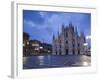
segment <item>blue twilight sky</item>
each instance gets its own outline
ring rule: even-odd
[[[23,31],[28,33],[30,35],[30,39],[32,39],[39,40],[43,42],[52,43],[52,39],[53,33],[56,37],[57,35],[58,30],[60,31],[63,23],[65,26],[69,25],[70,22],[72,22],[72,24],[76,27],[77,27],[79,33],[81,32],[85,32],[83,33],[87,36],[90,36],[91,34],[90,32],[91,28],[90,30],[91,26],[91,14],[87,13],[83,13],[67,12],[53,12],[41,11],[27,10],[23,10]]]

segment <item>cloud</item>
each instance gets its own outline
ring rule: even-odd
[[[65,26],[69,25],[69,21],[70,23],[71,21],[76,28],[77,25],[78,29],[79,32],[83,31],[85,34],[86,35],[90,35],[90,16],[89,14],[81,13],[75,13],[71,12],[73,13],[58,12],[51,12],[39,11],[35,11],[25,10],[23,14],[25,15],[23,16],[24,22],[24,31],[29,33],[31,37],[31,39],[43,40],[49,43],[51,43],[53,33],[56,37],[57,35],[58,29],[61,33],[61,30],[62,24],[67,25]]]
[[[28,25],[28,27],[35,27],[35,23],[33,21],[29,20],[24,20],[24,25]]]
[[[39,11],[26,10],[23,10],[23,18],[26,20],[30,20],[34,22],[36,24],[43,24],[44,22],[44,18],[42,18],[39,12]]]

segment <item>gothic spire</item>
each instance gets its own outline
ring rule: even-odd
[[[57,34],[59,38],[59,26],[58,28],[58,34]]]
[[[53,33],[53,40],[55,40],[55,37]]]
[[[85,37],[84,32],[81,32],[80,36],[84,39],[84,42],[86,42],[86,41]]]
[[[62,32],[64,32],[64,24],[62,24]]]
[[[70,22],[69,25],[69,27],[72,27],[72,22]]]
[[[78,34],[77,27],[76,25],[75,29],[75,33]]]

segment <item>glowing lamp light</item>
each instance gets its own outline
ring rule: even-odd
[[[91,36],[89,35],[85,37],[87,38],[85,39],[91,39]]]
[[[29,45],[29,42],[26,43]]]
[[[50,52],[49,49],[48,52]]]
[[[89,44],[87,43],[82,44],[85,46],[86,46]]]
[[[43,49],[42,45],[40,48],[41,49]]]
[[[88,66],[88,63],[87,62],[83,62],[83,64],[84,66]]]

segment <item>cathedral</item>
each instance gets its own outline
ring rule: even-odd
[[[78,55],[85,54],[84,45],[84,44],[86,41],[84,33],[82,32],[79,33],[77,30],[77,28],[75,28],[75,26],[71,23],[70,22],[68,26],[62,25],[61,32],[58,31],[57,36],[53,35],[53,36],[52,40],[53,38],[52,43],[52,54],[55,55]]]

